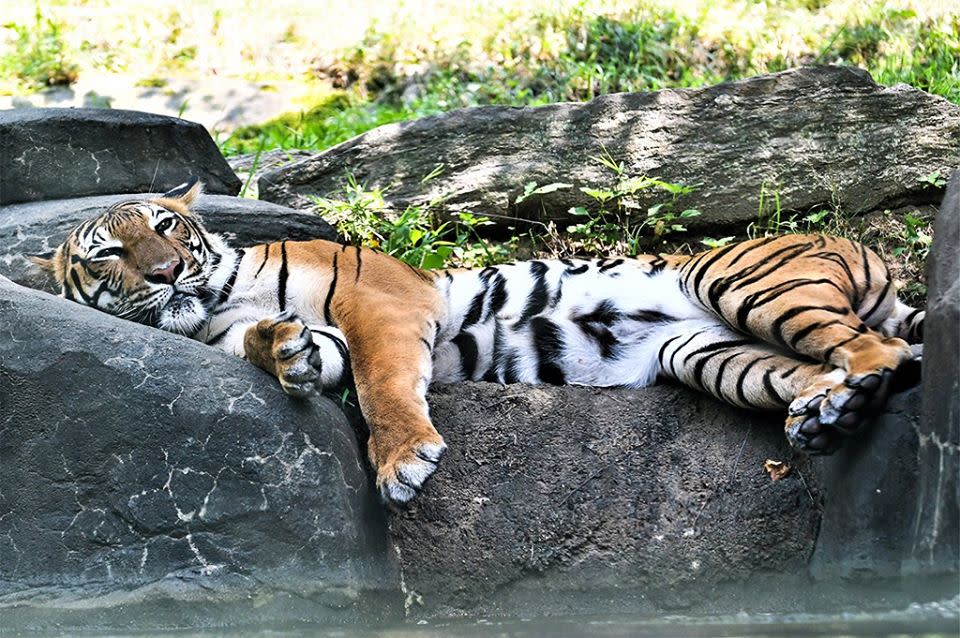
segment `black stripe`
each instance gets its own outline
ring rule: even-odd
[[[221,290],[217,300],[217,306],[219,306],[226,302],[232,292],[234,284],[235,284],[241,262],[244,256],[244,252],[242,249],[237,251],[238,257],[230,276],[227,282]]]
[[[538,377],[543,382],[556,385],[563,385],[565,381],[565,376],[560,365],[564,348],[564,344],[562,332],[558,325],[543,317],[533,317],[530,323],[534,347],[538,357]]]
[[[720,259],[738,245],[733,243],[732,245],[702,254],[709,255],[700,265],[699,259],[687,263],[696,263],[696,269],[692,264],[690,272],[684,278],[685,287],[689,290],[689,276],[695,273],[693,285],[693,293],[697,300],[703,302],[700,293],[699,288],[711,265]]]
[[[758,307],[771,303],[781,296],[798,288],[810,285],[819,285],[824,284],[835,287],[835,283],[828,279],[802,279],[798,280],[791,280],[778,284],[771,289],[767,289],[748,295],[741,303],[737,311],[736,324],[741,330],[746,331],[749,314]]]
[[[706,386],[703,380],[703,372],[707,363],[715,357],[723,353],[724,350],[753,343],[748,340],[732,340],[723,342],[714,343],[699,349],[693,353],[684,358],[684,365],[693,356],[700,354],[705,354],[706,356],[701,357],[694,366],[693,375],[697,383],[702,389],[706,390]]]
[[[771,378],[775,370],[770,367],[764,375],[762,380],[764,387],[770,396],[775,399],[777,403],[785,406],[789,403],[779,393],[774,386]]]
[[[451,340],[458,349],[460,355],[462,368],[466,379],[472,380],[475,373],[479,355],[478,345],[474,336],[468,332],[461,332]]]
[[[508,297],[506,286],[506,278],[502,275],[499,272],[492,285],[491,297],[487,318],[499,312],[506,304]]]
[[[337,283],[338,275],[338,253],[334,253],[332,264],[333,274],[332,279],[324,304],[324,314],[325,322],[329,325],[334,325],[331,314],[331,305]]]
[[[430,342],[426,339],[422,337],[420,337],[420,341],[424,344],[428,351],[432,353],[433,347]]]
[[[770,328],[772,336],[783,346],[788,346],[782,332],[784,324],[799,315],[811,311],[820,311],[843,316],[849,313],[849,309],[845,308],[828,306],[797,306],[781,314],[773,323]]]
[[[74,285],[75,290],[80,296],[84,303],[89,306],[95,306],[92,299],[87,294],[82,285],[79,277],[75,268],[70,270],[71,279]]]
[[[532,317],[543,311],[547,304],[549,295],[546,280],[547,265],[539,261],[530,261],[529,266],[531,273],[535,278],[535,282],[533,288],[527,297],[525,307],[517,323],[517,327],[521,327],[527,323]]]
[[[571,263],[569,268],[565,272],[565,274],[570,275],[578,275],[586,272],[589,268],[589,264],[582,264],[577,267],[573,267]]]
[[[773,355],[770,355],[758,358],[753,360],[744,367],[739,376],[736,384],[737,392],[737,397],[744,406],[751,407],[757,407],[746,399],[744,387],[745,385],[746,378],[751,370],[762,361],[767,360],[773,357]]]
[[[346,344],[339,338],[323,331],[311,330],[312,334],[323,336],[332,342],[337,350],[340,357],[342,365],[341,370],[341,376],[334,383],[334,385],[342,385],[346,379],[352,376],[349,354]]]
[[[840,266],[843,270],[847,277],[853,292],[853,306],[856,307],[860,304],[862,294],[857,284],[856,279],[845,258],[838,253],[832,252],[825,252],[812,255],[810,256],[814,258],[829,261]]]
[[[668,346],[675,341],[682,338],[682,334],[671,338],[664,342],[661,347],[658,353],[658,361],[660,364],[661,370],[666,371],[666,366],[663,357]]]
[[[722,392],[722,386],[725,370],[731,361],[742,354],[745,354],[742,352],[735,352],[722,361],[718,367],[715,378],[713,392],[716,397],[727,402],[732,403]]]
[[[862,244],[860,244],[861,257],[863,262],[865,281],[863,296],[866,297],[872,285],[872,280],[868,256],[866,246]]]
[[[624,260],[622,259],[616,259],[611,262],[605,264],[599,268],[599,273],[605,273],[606,271],[616,267],[622,264]]]
[[[756,243],[743,251],[731,260],[727,267],[730,268],[734,267],[740,260],[742,258],[754,250],[765,246],[778,237],[768,237],[756,241]]]
[[[653,310],[641,310],[627,315],[628,318],[635,321],[649,323],[661,323],[674,321],[676,318],[661,312]]]
[[[675,360],[677,355],[682,348],[689,344],[692,340],[703,334],[704,330],[702,330],[695,333],[688,338],[674,350],[670,358],[669,366],[672,373],[675,378],[679,378],[676,372],[675,364]]]
[[[720,300],[727,291],[736,284],[736,289],[759,280],[808,249],[810,244],[802,245],[789,245],[765,256],[748,267],[738,272],[734,275],[716,279],[710,284],[707,293],[709,303],[718,316],[724,317],[720,307]]]
[[[361,247],[356,245],[356,264],[355,283],[360,281],[362,262],[361,257]]]
[[[227,328],[218,333],[211,338],[206,341],[206,345],[214,345],[220,342],[229,332],[236,324],[236,322],[230,324]]]
[[[810,324],[796,332],[790,339],[789,347],[794,350],[798,343],[811,333],[815,331],[835,325],[844,323],[840,320],[832,320],[825,322],[818,322]]]
[[[466,328],[476,323],[480,320],[488,287],[485,281],[483,286],[479,292],[473,298],[460,328]]]
[[[871,308],[866,314],[861,316],[861,319],[866,323],[869,319],[877,310],[886,297],[892,283],[889,278],[879,296]]]
[[[264,247],[264,258],[255,274],[255,278],[258,277],[261,272],[266,264],[269,258],[269,254],[270,248],[273,244],[265,244]]]
[[[801,366],[799,364],[781,373],[781,379],[786,379],[793,375]]]
[[[835,350],[849,343],[862,336],[859,332],[850,337],[829,347],[824,353],[822,357],[823,360],[829,363],[830,358]]]
[[[285,246],[286,242],[282,240],[281,245],[281,263],[278,276],[278,290],[277,294],[279,307],[280,311],[284,311],[286,307],[286,290],[288,275],[288,268],[287,255]]]

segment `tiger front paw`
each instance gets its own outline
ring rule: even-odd
[[[262,320],[248,329],[245,335],[244,344],[246,358],[256,365],[275,375],[286,393],[298,397],[307,397],[315,395],[322,389],[321,378],[322,367],[318,351],[310,331],[304,322],[291,313],[282,313],[276,316]]]
[[[400,445],[395,445],[386,450],[382,449],[375,437],[371,436],[369,446],[371,461],[377,471],[376,484],[382,500],[386,504],[396,506],[406,505],[417,495],[426,481],[435,471],[447,448],[441,436],[434,431],[430,434],[416,435],[410,437]]]

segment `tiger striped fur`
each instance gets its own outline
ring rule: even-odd
[[[835,237],[797,235],[751,240],[689,256],[644,256],[636,258],[539,260],[472,270],[421,271],[374,250],[322,241],[284,241],[236,250],[205,229],[189,209],[201,190],[194,180],[157,199],[125,202],[78,226],[52,255],[34,258],[61,283],[63,296],[121,317],[180,333],[241,356],[277,377],[286,392],[300,397],[354,380],[362,413],[370,426],[369,454],[383,499],[394,504],[410,501],[435,469],[446,447],[430,420],[425,397],[429,383],[465,380],[642,387],[665,376],[743,408],[787,410],[786,434],[794,448],[811,453],[829,453],[883,403],[894,371],[915,357],[910,345],[922,337],[923,313],[898,302],[885,264],[865,246]]]

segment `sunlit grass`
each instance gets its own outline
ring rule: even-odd
[[[42,2],[5,3],[0,39],[0,92],[21,93],[80,77],[120,74],[138,87],[162,87],[173,78],[234,78],[284,93],[291,113],[228,136],[216,132],[226,153],[248,152],[260,147],[323,149],[382,124],[479,104],[531,105],[588,99],[611,92],[699,86],[814,63],[855,65],[869,70],[879,82],[890,85],[904,82],[960,103],[960,7],[948,2],[857,0],[647,0],[635,3],[612,0],[492,0],[483,4],[446,0],[276,1],[199,0],[190,4],[168,0],[50,0]]]

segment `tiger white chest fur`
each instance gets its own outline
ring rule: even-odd
[[[633,260],[564,260],[535,261],[492,267],[479,271],[458,271],[438,280],[437,286],[448,307],[447,321],[441,326],[435,343],[433,381],[442,382],[482,379],[504,383],[568,383],[598,386],[645,386],[653,383],[658,371],[657,352],[663,341],[658,335],[681,320],[718,321],[683,295],[677,283],[677,272],[669,269],[650,274]]]

